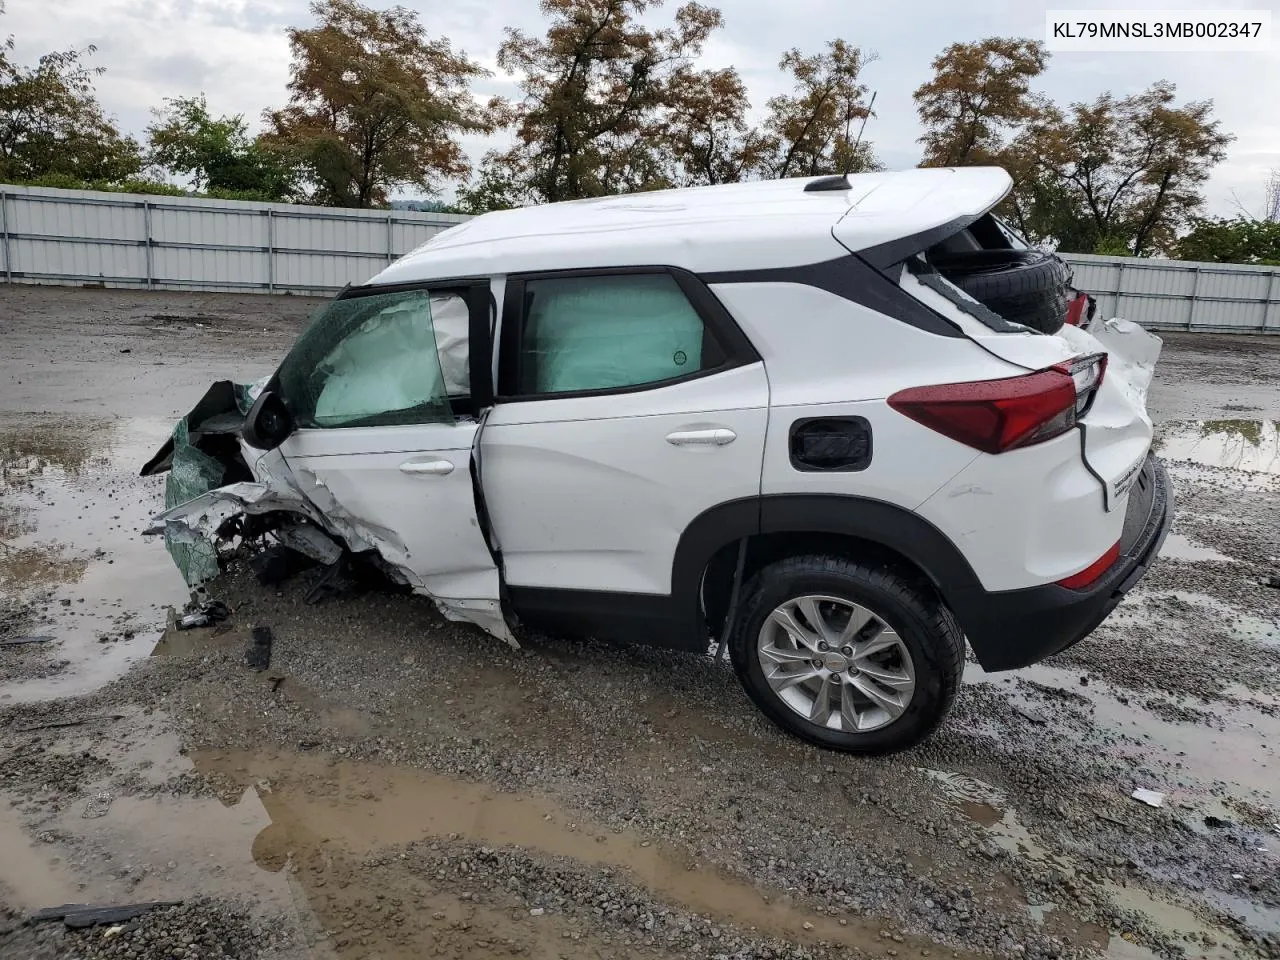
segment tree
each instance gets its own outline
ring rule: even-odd
[[[1204,202],[1200,191],[1212,167],[1224,158],[1226,145],[1233,140],[1212,117],[1212,101],[1199,101],[1175,107],[1175,85],[1161,80],[1144,92],[1119,99],[1106,92],[1091,103],[1075,103],[1066,112],[1051,106],[1001,155],[1016,172],[1012,213],[1023,231],[1037,240],[1055,240],[1061,250],[1087,252],[1120,244],[1134,257],[1172,248],[1178,232],[1190,222]]]
[[[531,199],[553,202],[671,185],[671,162],[661,148],[671,146],[664,113],[678,79],[686,77],[709,34],[723,23],[719,11],[691,2],[677,9],[672,26],[652,30],[636,22],[636,18],[661,0],[542,0],[541,9],[552,21],[541,39],[508,27],[497,61],[503,69],[521,75],[522,99],[509,118],[515,127],[516,146],[493,158],[507,179],[527,183]]]
[[[190,178],[194,189],[216,195],[268,201],[287,201],[294,196],[296,174],[278,153],[249,136],[246,122],[241,115],[214,117],[210,115],[206,98],[203,94],[197,97],[167,98],[163,108],[153,111],[157,121],[147,128],[150,164],[172,174]]]
[[[675,165],[669,176],[674,184],[681,186],[706,185],[741,181],[759,169],[770,143],[759,130],[749,127],[746,118],[750,103],[745,86],[734,67],[716,70],[682,70],[673,75],[669,84],[662,139]]]
[[[385,203],[389,191],[409,183],[434,194],[441,177],[465,177],[470,167],[456,138],[462,133],[489,130],[490,114],[473,100],[468,85],[488,72],[462,54],[454,52],[448,40],[429,37],[414,12],[399,6],[377,12],[353,0],[315,0],[310,7],[318,25],[288,30],[292,54],[289,106],[264,114],[270,131],[262,140],[303,165],[317,202],[339,206],[362,207]]]
[[[996,164],[1010,137],[1028,123],[1042,117],[1045,101],[1030,91],[1030,82],[1044,72],[1049,56],[1042,42],[1027,39],[994,37],[973,43],[950,44],[932,63],[935,76],[915,91],[914,98],[925,133],[920,140],[924,147],[923,167]]]
[[[1280,265],[1280,221],[1258,220],[1246,217],[1231,219],[1198,219],[1191,231],[1177,242],[1175,252],[1180,259],[1206,262],[1250,264]]]
[[[456,202],[447,211],[461,214],[478,215],[493,211],[511,209],[522,205],[527,199],[527,193],[522,186],[511,178],[509,172],[501,162],[498,154],[491,152],[483,159],[478,173],[472,182],[458,190]]]
[[[870,116],[870,106],[866,101],[867,87],[859,81],[862,69],[878,58],[839,38],[828,42],[826,52],[805,57],[797,48],[784,53],[778,68],[790,74],[794,82],[794,93],[770,98],[763,132],[767,142],[761,171],[776,178],[802,177],[879,169],[870,142],[856,142],[861,122]]]
[[[94,93],[94,80],[103,70],[87,66],[83,61],[95,51],[95,47],[44,54],[34,67],[24,68],[12,60],[13,37],[0,41],[0,180],[29,181],[52,176],[81,181],[117,182],[135,176],[143,166],[137,142],[120,134],[112,120],[103,113]]]

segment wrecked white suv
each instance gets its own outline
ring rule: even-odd
[[[157,518],[176,552],[215,538],[267,533],[327,563],[344,553],[364,553],[444,612],[512,643],[522,626],[705,652],[719,640],[756,705],[784,729],[828,748],[877,753],[916,744],[944,719],[961,679],[966,638],[985,670],[1021,668],[1072,645],[1093,630],[1146,571],[1172,519],[1168,482],[1153,456],[1145,397],[1161,342],[1125,320],[1075,323],[1069,272],[1057,258],[1031,249],[990,213],[1011,186],[1003,170],[972,167],[753,183],[604,198],[487,214],[443,232],[360,287],[349,287],[317,314],[271,379],[251,398],[224,382],[184,421],[147,473],[199,462],[206,491]]]

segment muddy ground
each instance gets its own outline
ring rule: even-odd
[[[211,589],[235,610],[223,627],[179,632],[167,625],[188,596],[162,545],[139,534],[163,500],[163,480],[137,478],[137,469],[213,378],[268,373],[315,304],[299,299],[0,286],[0,641],[50,639],[0,648],[0,957],[380,957],[1202,957],[1280,957],[1280,591],[1265,584],[1280,573],[1280,339],[1169,335],[1150,402],[1180,505],[1173,536],[1152,573],[1090,640],[1034,669],[985,677],[973,664],[951,720],[928,745],[892,758],[860,759],[820,751],[785,737],[757,715],[726,667],[707,658],[538,638],[518,652],[436,615],[426,602],[363,584],[315,606],[305,603],[315,572],[266,588],[238,563]],[[64,903],[116,904],[182,900],[130,921],[85,930],[25,921],[33,910]],[[275,640],[268,670],[250,671],[243,656],[253,626],[270,626]],[[1130,799],[1135,787],[1164,793],[1160,809]]]

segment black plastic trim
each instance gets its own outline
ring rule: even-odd
[[[877,270],[884,270],[930,248],[985,216],[987,211],[981,213],[958,217],[944,224],[916,234],[906,236],[858,251],[860,257]]]
[[[677,620],[671,596],[534,587],[508,586],[507,593],[512,609],[523,624],[536,629],[610,641],[680,649],[698,649],[687,644],[688,633]],[[701,652],[708,646],[704,642]]]
[[[981,303],[965,296],[938,271],[930,265],[912,259],[906,262],[906,267],[922,284],[945,298],[954,306],[996,332],[1001,333],[1028,333],[1032,328],[1010,322]]]
[[[742,283],[796,283],[818,288],[927,332],[941,336],[964,339],[964,334],[953,323],[904,291],[886,273],[874,268],[856,255],[848,254],[830,260],[801,266],[752,270],[711,272],[702,274],[701,279],[710,285]]]
[[[574,269],[517,274],[507,277],[504,297],[502,327],[499,336],[499,350],[497,399],[502,402],[524,402],[585,397],[607,396],[643,392],[718,374],[735,368],[760,362],[760,355],[720,301],[695,274],[681,268],[662,265],[643,265]],[[526,318],[525,283],[536,280],[662,274],[672,276],[725,356],[724,361],[714,367],[693,371],[686,375],[638,385],[591,390],[530,394],[520,393],[520,346]]]

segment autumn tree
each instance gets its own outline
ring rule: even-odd
[[[953,43],[932,61],[933,77],[915,91],[914,98],[925,133],[920,139],[925,151],[922,166],[946,166],[999,164],[1009,139],[1027,124],[1041,117],[1046,106],[1044,99],[1031,91],[1030,83],[1044,71],[1050,54],[1039,40],[993,37],[974,43]]]
[[[637,22],[636,18],[661,0],[542,0],[541,9],[551,20],[544,37],[535,37],[509,27],[497,58],[501,68],[519,75],[523,97],[513,110],[516,145],[490,159],[508,180],[527,184],[528,200],[553,202],[671,185],[671,159],[663,148],[671,146],[665,112],[678,82],[686,82],[706,38],[722,24],[720,12],[691,1],[678,9],[670,26],[652,29]]]
[[[155,122],[146,129],[149,146],[148,161],[153,167],[189,179],[196,190],[227,197],[285,202],[293,197],[296,174],[277,152],[249,135],[247,124],[242,115],[214,117],[210,114],[205,95],[165,99],[163,107],[154,111]]]
[[[1014,215],[1024,232],[1035,238],[1055,241],[1062,250],[1079,252],[1123,249],[1135,257],[1173,248],[1178,232],[1187,226],[1203,206],[1202,187],[1212,167],[1225,157],[1225,147],[1233,140],[1212,117],[1212,101],[1199,101],[1177,106],[1175,85],[1161,80],[1144,92],[1121,98],[1106,92],[1091,103],[1076,103],[1064,111],[1052,106],[1020,136],[1010,152],[1019,172],[1013,200]]]
[[[860,81],[861,71],[877,58],[840,39],[830,41],[825,52],[808,56],[794,48],[783,55],[778,67],[792,77],[793,92],[769,99],[763,133],[765,141],[760,167],[763,175],[781,178],[864,171],[879,168],[870,143],[857,137],[863,120],[870,115],[867,86]]]
[[[0,180],[27,182],[53,178],[71,182],[119,182],[137,174],[142,165],[138,144],[131,138],[123,136],[98,103],[93,82],[103,69],[87,66],[86,59],[95,52],[95,47],[44,54],[33,67],[22,67],[13,58],[14,43],[11,35],[0,42]]]
[[[734,67],[713,70],[682,70],[674,74],[669,85],[661,138],[673,163],[669,177],[676,186],[707,185],[741,181],[759,170],[771,143],[760,130],[749,126],[746,116],[751,105],[745,86]]]
[[[490,129],[491,117],[470,95],[470,82],[488,73],[464,54],[455,52],[446,38],[430,38],[414,12],[399,6],[378,12],[353,0],[315,0],[310,8],[318,24],[288,31],[292,55],[289,105],[264,115],[269,128],[263,142],[289,155],[304,168],[315,201],[338,206],[363,207],[385,203],[389,191],[410,184],[434,194],[442,178],[465,177],[470,167],[457,138],[463,133]]]

